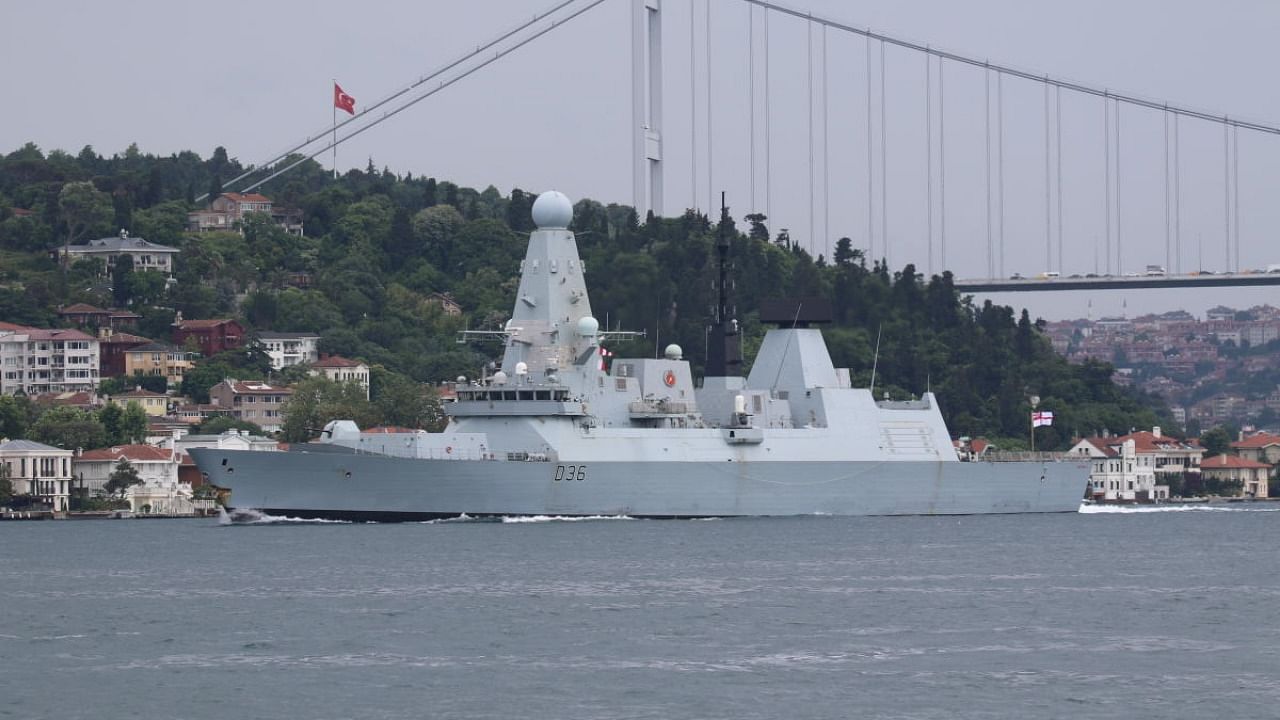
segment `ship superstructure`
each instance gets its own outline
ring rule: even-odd
[[[661,357],[603,359],[602,350],[612,335],[593,316],[574,235],[568,230],[573,208],[565,195],[552,191],[539,196],[512,317],[498,336],[505,342],[500,368],[485,377],[457,384],[457,402],[447,404],[450,422],[444,432],[363,433],[348,420],[329,423],[321,440],[280,453],[216,450],[192,450],[196,462],[212,483],[230,490],[230,506],[301,517],[398,520],[469,515],[626,515],[652,517],[931,514],[1075,511],[1083,495],[1089,467],[1077,461],[982,463],[959,461],[933,394],[911,401],[875,401],[870,390],[851,387],[848,369],[835,369],[820,331],[809,326],[821,313],[798,302],[761,314],[780,325],[768,332],[747,378],[738,373],[736,327],[728,308],[725,273],[719,275],[718,350],[711,353],[708,376],[697,385],[678,345],[669,345]]]

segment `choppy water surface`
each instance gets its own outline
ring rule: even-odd
[[[703,521],[455,522],[397,525],[269,523],[225,527],[212,520],[0,523],[0,717],[97,718],[837,718],[1259,718],[1280,716],[1280,512],[1197,508],[1189,511],[941,518],[819,518]]]

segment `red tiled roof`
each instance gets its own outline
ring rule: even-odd
[[[93,336],[84,333],[78,330],[64,329],[49,329],[29,328],[28,331],[32,340],[96,340]]]
[[[84,303],[75,303],[60,310],[58,314],[78,314],[91,313],[95,314],[106,313],[109,311]]]
[[[108,336],[99,338],[99,343],[120,344],[143,344],[153,342],[148,338],[128,333],[115,332]]]
[[[330,356],[312,363],[313,367],[322,368],[346,368],[362,366],[364,363],[337,356]]]
[[[93,403],[93,396],[90,392],[84,391],[77,392],[47,393],[42,393],[35,396],[34,400],[37,404],[44,405],[91,406]]]
[[[149,445],[135,444],[85,451],[76,459],[86,461],[118,461],[123,458],[133,462],[144,462],[169,461],[173,459],[173,450],[157,448]]]
[[[1275,435],[1263,432],[1247,437],[1242,440],[1231,443],[1231,447],[1243,449],[1258,449],[1273,445],[1280,444],[1280,436]]]
[[[228,198],[237,202],[272,202],[269,198],[257,193],[244,194],[232,192],[222,193],[223,196]]]
[[[185,330],[212,328],[224,324],[232,322],[230,319],[194,319],[192,320],[184,320],[178,323],[178,327]]]
[[[168,397],[162,393],[158,393],[136,387],[134,390],[118,394],[116,397],[150,398],[159,397]]]
[[[7,330],[17,332],[25,332],[31,329],[26,326],[0,321],[0,330]]]
[[[1268,469],[1272,467],[1267,464],[1245,459],[1237,456],[1224,454],[1205,459],[1201,461],[1201,469],[1257,469],[1264,468]]]

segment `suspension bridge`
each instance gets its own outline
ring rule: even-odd
[[[1257,198],[1270,195],[1280,165],[1259,159],[1280,150],[1280,125],[1115,89],[932,46],[769,0],[563,0],[384,96],[334,127],[318,128],[224,186],[248,191],[286,172],[306,158],[316,158],[532,44],[571,37],[577,19],[608,2],[628,6],[631,97],[617,91],[619,102],[630,102],[631,203],[641,215],[713,210],[724,183],[745,186],[745,197],[733,200],[738,216],[759,212],[775,232],[828,261],[842,236],[869,258],[931,274],[951,270],[967,291],[1099,290],[1280,284],[1280,274],[1258,272],[1276,258],[1258,257],[1276,220]],[[1032,246],[1040,249],[1037,267],[1009,267],[1009,257]],[[1242,159],[1252,180],[1263,183],[1241,202]],[[1038,223],[1010,227],[1013,215],[1039,215]],[[721,101],[726,90],[741,96],[731,110]],[[1218,167],[1185,159],[1217,156]],[[726,168],[726,155],[747,175]],[[672,153],[676,135],[685,153]],[[1255,249],[1247,263],[1241,249]],[[1218,216],[1216,228],[1203,219]]]

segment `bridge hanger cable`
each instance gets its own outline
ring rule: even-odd
[[[332,134],[336,129],[340,129],[354,122],[463,63],[475,57],[554,14],[578,0],[563,0],[544,12],[536,14],[528,21],[461,55],[452,61],[419,78],[409,85],[387,96],[334,126],[332,125],[309,135],[302,141],[279,153],[264,162],[250,165],[248,169],[226,183],[228,187],[263,169]],[[207,193],[195,199],[199,201],[207,197]]]
[[[696,3],[689,1],[689,56],[690,78],[690,136],[691,148],[690,152],[691,166],[691,207],[696,210],[699,206],[698,197],[698,162],[697,121],[696,52],[696,41],[695,37],[696,21]]]
[[[873,31],[868,28],[860,28],[800,11],[766,0],[742,0],[783,14],[824,24],[833,28],[904,48],[977,67],[994,70],[1001,74],[1060,87],[1067,90],[1159,111],[1164,110],[1175,114],[1212,122],[1222,123],[1248,130],[1280,135],[1280,125],[1241,119],[1147,99],[1098,87],[991,63],[971,57],[930,47]]]
[[[250,191],[296,167],[306,161],[314,158],[340,144],[391,118],[403,111],[504,57],[557,28],[561,27],[579,16],[601,4],[607,0],[593,0],[562,19],[544,28],[512,45],[498,51],[478,64],[463,71],[455,77],[442,81],[437,85],[360,127],[344,135],[315,151],[245,188],[242,192]]]

